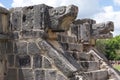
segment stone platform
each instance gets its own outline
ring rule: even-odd
[[[13,8],[9,10],[8,10],[4,8],[0,7],[0,80],[119,80],[120,78],[119,73],[108,63],[106,58],[103,54],[98,52],[99,51],[95,49],[96,40],[99,39],[108,38],[112,38],[112,33],[110,32],[114,30],[114,22],[110,21],[103,23],[96,23],[96,21],[91,19],[76,19],[78,12],[78,7],[74,5],[64,6],[53,8],[55,7],[48,6],[44,4],[39,5]]]

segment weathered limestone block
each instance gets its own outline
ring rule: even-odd
[[[10,67],[14,67],[15,63],[14,60],[15,62],[15,56],[13,55],[8,55],[7,57],[8,61],[7,59],[8,63],[9,68]]]
[[[38,47],[35,42],[29,42],[28,45],[28,53],[31,54],[40,54],[41,53],[39,48]]]
[[[69,48],[68,43],[64,43],[60,42],[61,46],[62,46],[63,50],[68,50]]]
[[[92,71],[101,69],[100,68],[100,63],[96,61],[79,61],[78,63],[83,67],[85,68],[83,70],[87,72],[88,71]]]
[[[22,8],[23,13],[22,16],[23,14],[22,19],[22,25],[23,25],[22,29],[25,30],[32,30],[34,25],[34,15],[33,17],[34,13],[34,7],[32,6],[28,6],[30,7],[26,7]]]
[[[63,75],[59,74],[57,74],[57,80],[69,80],[67,79],[66,79]]]
[[[34,80],[34,76],[33,71],[32,69],[19,69],[19,71],[18,80]],[[14,80],[14,79],[13,78],[13,80]],[[16,80],[17,80],[17,79],[16,78]]]
[[[33,68],[41,68],[42,66],[42,56],[38,54],[34,54],[36,55],[33,55]]]
[[[94,61],[95,59],[93,58],[95,57],[89,54],[85,54],[87,53],[83,52],[78,54],[80,55],[78,56],[79,58],[78,57],[79,61]]]
[[[54,70],[36,70],[35,73],[35,80],[56,80],[56,71]]]
[[[35,80],[45,80],[45,71],[43,70],[36,70],[35,73]]]
[[[51,25],[51,24],[50,21],[51,23],[49,13],[49,9],[53,8],[44,4],[40,4],[42,5],[35,5],[34,8],[34,29],[45,29],[46,27],[50,27]]]
[[[12,40],[8,40],[7,42],[6,40],[6,54],[13,54],[13,41]]]
[[[6,76],[4,80],[17,80],[17,75],[18,75],[17,73],[17,69],[8,69],[7,75]]]
[[[46,70],[45,73],[45,80],[56,80],[56,71],[54,70]]]
[[[0,7],[0,33],[7,33],[9,29],[9,11],[6,9],[2,7]]]
[[[49,12],[51,22],[51,26],[50,26],[52,30],[56,32],[57,31],[59,31],[68,30],[68,29],[70,25],[70,23],[72,23],[77,16],[78,11],[78,7],[77,7],[73,5],[69,5],[71,6],[66,6],[68,7],[64,6],[50,9]]]
[[[6,41],[1,41],[0,44],[0,56],[2,53],[2,55],[6,54]]]
[[[15,60],[16,67],[23,68],[29,67],[27,68],[31,67],[31,57],[28,55],[17,55],[16,58],[16,62]]]
[[[60,42],[69,43],[73,43],[77,42],[77,41],[76,37],[69,36],[64,34],[57,34],[57,40]]]
[[[86,21],[86,22],[83,22],[81,20],[77,20],[73,22],[73,25],[71,26],[72,31],[71,32],[76,35],[77,39],[78,39],[78,42],[83,43],[83,44],[89,44],[90,43],[90,36],[91,36],[91,24],[89,24],[90,22],[88,21],[88,22]],[[93,23],[91,22],[91,23]],[[82,23],[81,22],[82,22]],[[89,22],[89,23],[88,22]]]
[[[81,72],[77,74],[76,75],[76,79],[73,80],[80,80],[78,79],[87,80],[106,80],[110,78],[108,78],[108,74],[107,70],[94,70],[96,71],[82,72],[84,73]],[[81,76],[81,77],[80,78],[80,76]]]
[[[27,42],[18,42],[18,41],[14,43],[14,53],[19,54],[27,54]]]
[[[81,52],[83,50],[82,45],[82,44],[69,43],[61,42],[59,42],[61,45],[64,51],[77,51]]]
[[[81,39],[81,28],[82,24],[76,24],[75,22],[77,21],[74,21],[74,25],[73,23],[71,26],[71,34],[74,34],[76,36],[77,40],[77,42],[82,42],[80,41]]]
[[[76,41],[79,43],[86,44],[90,44],[90,39],[92,31],[91,29],[92,29],[91,25],[96,23],[96,21],[92,19],[86,19],[88,18],[84,19],[78,19],[73,22],[73,24],[71,24],[71,34],[72,32],[73,36],[74,34],[77,39]]]
[[[81,43],[88,44],[89,44],[90,40],[90,24],[86,23],[84,23],[81,27],[81,31],[80,31],[81,33],[80,37],[81,35],[81,41],[80,39]]]
[[[50,60],[44,57],[43,66],[45,68],[52,68],[52,65],[50,61],[48,61]]]
[[[66,42],[67,44],[67,36],[63,35],[61,35],[61,42]]]
[[[22,19],[21,21],[22,17],[22,8],[14,8],[10,10],[11,14],[11,26],[13,31],[19,31],[23,28],[21,27],[22,25]]]
[[[19,32],[12,32],[10,33],[9,34],[9,38],[12,39],[16,39],[16,40],[20,38],[19,35],[20,37]]]
[[[0,54],[0,80],[4,80],[4,78],[7,72],[7,61],[5,57],[5,56]]]

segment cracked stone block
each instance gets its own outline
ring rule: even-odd
[[[21,20],[22,16],[22,12],[21,14],[22,10],[21,12],[22,8],[17,8],[13,10],[12,9],[11,18],[12,16],[11,20],[12,30],[18,31],[21,30],[22,25],[20,24],[22,24]]]
[[[28,43],[28,53],[31,54],[40,54],[40,50],[36,44],[35,42],[32,42]]]
[[[14,45],[14,53],[19,54],[27,54],[27,43],[25,42],[15,42]]]
[[[21,10],[23,10],[22,23],[23,27],[21,28],[24,30],[32,30],[34,25],[34,7],[32,6],[28,6],[30,7],[25,7]]]
[[[13,54],[13,42],[11,41],[7,41],[6,44],[6,53],[9,54]]]
[[[36,54],[36,55],[33,56],[33,67],[36,68],[41,68],[42,66],[42,56]]]
[[[35,80],[56,80],[56,71],[54,70],[36,70],[35,73]]]
[[[8,62],[8,66],[10,67],[14,67],[14,55],[9,55],[7,56]]]
[[[35,11],[34,15],[35,13],[34,18],[34,29],[45,29],[45,27],[49,27],[50,25],[49,12],[49,8],[52,8],[44,4],[40,4],[42,5],[35,5],[34,8],[34,13]]]
[[[6,80],[17,80],[17,69],[8,69],[7,76],[6,75]]]
[[[19,80],[34,80],[34,74],[32,69],[19,69]]]
[[[1,42],[0,43],[0,53],[2,54],[6,54],[6,43],[7,42],[3,41]]]
[[[81,27],[81,42],[83,42],[85,44],[89,44],[90,42],[90,24],[86,23],[84,23]]]
[[[52,66],[50,62],[47,58],[44,57],[43,67],[46,68],[52,68]]]
[[[31,57],[28,55],[17,55],[16,58],[16,67],[22,68],[20,67],[31,67]]]
[[[10,34],[10,38],[13,39],[19,39],[19,33],[17,32],[13,32],[11,33]]]
[[[46,70],[45,73],[45,80],[56,80],[56,71],[54,70]]]
[[[57,74],[57,80],[67,80],[63,75],[59,74]]]
[[[35,80],[45,80],[45,71],[43,70],[36,70],[35,73]],[[50,79],[49,78],[49,80],[50,80]]]

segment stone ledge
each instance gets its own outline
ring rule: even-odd
[[[78,61],[79,64],[83,67],[84,67],[84,71],[90,71],[99,70],[100,68],[100,63],[96,61]]]
[[[108,78],[108,74],[107,70],[95,70],[97,71],[93,71],[80,73],[79,72],[78,76],[82,76],[83,79],[90,80],[107,80]]]

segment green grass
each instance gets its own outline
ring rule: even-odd
[[[118,64],[112,66],[114,67],[114,68],[120,71],[120,65],[116,65]]]

